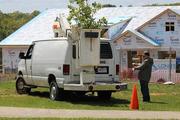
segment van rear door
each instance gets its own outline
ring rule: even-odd
[[[103,41],[105,42],[101,42],[100,47],[100,65],[95,67],[94,70],[95,68],[96,78],[96,82],[112,82],[114,80],[115,74],[115,64],[114,60],[113,51],[111,45],[107,40],[107,42]]]

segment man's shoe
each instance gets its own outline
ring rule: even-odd
[[[143,102],[150,102],[150,100],[143,100]]]

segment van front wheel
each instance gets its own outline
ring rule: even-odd
[[[59,88],[56,82],[54,81],[53,80],[50,84],[50,99],[53,100],[62,100],[63,98],[63,90]]]
[[[18,94],[29,94],[31,92],[31,88],[27,87],[26,86],[24,79],[21,77],[19,77],[16,81],[16,90]]]

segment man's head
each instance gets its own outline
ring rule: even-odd
[[[144,51],[144,59],[146,59],[150,57],[150,53],[148,51]]]

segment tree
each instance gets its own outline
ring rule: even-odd
[[[116,7],[116,5],[109,4],[106,4],[102,5],[102,7]]]
[[[133,5],[128,5],[128,7],[133,7]]]
[[[0,40],[4,39],[5,38],[15,31],[27,22],[39,14],[39,11],[35,11],[30,14],[31,13],[22,13],[18,11],[16,11],[12,13],[2,13],[0,10]]]
[[[157,3],[149,5],[144,5],[145,7],[148,6],[180,6],[180,2],[176,2],[178,3],[174,3],[164,4],[157,4]]]
[[[69,3],[68,7],[69,9],[69,13],[68,20],[71,25],[73,21],[74,22],[78,25],[78,27],[85,29],[96,29],[101,27],[105,25],[107,25],[107,21],[104,17],[98,20],[95,20],[94,15],[97,11],[98,10],[101,8],[101,4],[95,2],[90,5],[87,3],[87,0],[69,0],[70,5]]]
[[[36,10],[35,10],[31,13],[32,18],[34,16],[36,16],[40,14],[40,12]]]

